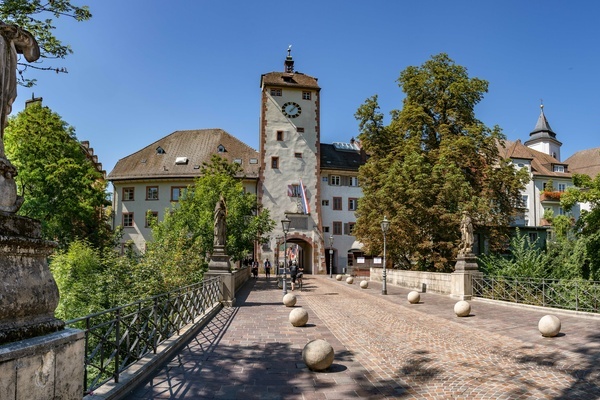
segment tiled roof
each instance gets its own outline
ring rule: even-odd
[[[569,164],[569,168],[572,173],[586,174],[592,178],[595,178],[600,172],[600,147],[584,150],[577,152],[567,159],[565,162]]]
[[[561,177],[566,178],[571,178],[572,174],[569,172],[553,172],[553,165],[561,165],[565,166],[565,170],[569,171],[567,162],[561,162],[549,155],[530,148],[526,146],[519,140],[515,142],[504,140],[504,146],[498,144],[499,153],[502,158],[524,159],[531,160],[531,170],[533,175]]]
[[[320,143],[320,165],[321,169],[329,169],[340,170],[357,171],[360,166],[365,163],[359,151],[344,151],[336,150],[333,144],[326,144]]]
[[[119,160],[108,176],[110,181],[127,179],[188,178],[199,176],[201,167],[203,162],[209,162],[212,154],[218,154],[230,162],[240,159],[244,175],[249,178],[258,177],[259,167],[259,153],[222,129],[202,129],[196,130],[176,131],[132,154]],[[250,164],[251,159],[256,160],[256,163]],[[224,151],[219,152],[220,145]],[[180,162],[176,163],[178,157]]]
[[[316,78],[297,72],[293,73],[279,72],[270,72],[261,76],[261,86],[274,86],[289,87],[308,88],[320,90]]]

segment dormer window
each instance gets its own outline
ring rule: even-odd
[[[188,164],[188,160],[189,161],[187,157],[177,157],[175,163],[177,165],[184,165]]]
[[[163,155],[161,154],[166,154],[166,151],[160,146],[159,145],[156,149],[156,154]]]
[[[565,171],[564,165],[554,165],[553,168],[553,172],[559,172],[564,173]]]
[[[219,153],[223,153],[227,151],[226,150],[224,146],[223,145],[219,145],[217,149],[217,150]]]

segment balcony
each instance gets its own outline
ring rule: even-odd
[[[540,197],[540,201],[543,202],[553,202],[557,203],[560,202],[561,195],[565,192],[553,191],[545,191],[541,193]]]

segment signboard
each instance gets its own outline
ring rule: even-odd
[[[373,263],[376,264],[382,264],[382,258],[380,257],[374,257],[373,259]]]
[[[365,262],[365,258],[363,257],[357,257],[357,263],[360,264],[364,264]]]

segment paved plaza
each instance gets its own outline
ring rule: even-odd
[[[537,322],[546,312],[477,300],[472,301],[471,316],[457,319],[453,311],[456,300],[440,295],[422,292],[420,304],[410,305],[405,298],[409,290],[388,285],[388,296],[381,295],[381,285],[370,281],[368,289],[361,289],[357,280],[352,286],[325,276],[307,276],[303,292],[294,291],[298,299],[296,306],[305,308],[310,316],[307,326],[295,328],[288,321],[290,309],[281,304],[282,291],[276,287],[275,278],[267,282],[263,276],[256,280],[251,279],[238,293],[236,307],[225,308],[189,343],[148,381],[129,395],[130,399],[449,399],[600,399],[600,319],[553,312],[563,321],[559,337],[543,338],[537,329]],[[327,340],[335,349],[335,360],[328,372],[311,372],[303,363],[301,353],[306,342],[319,338]]]

